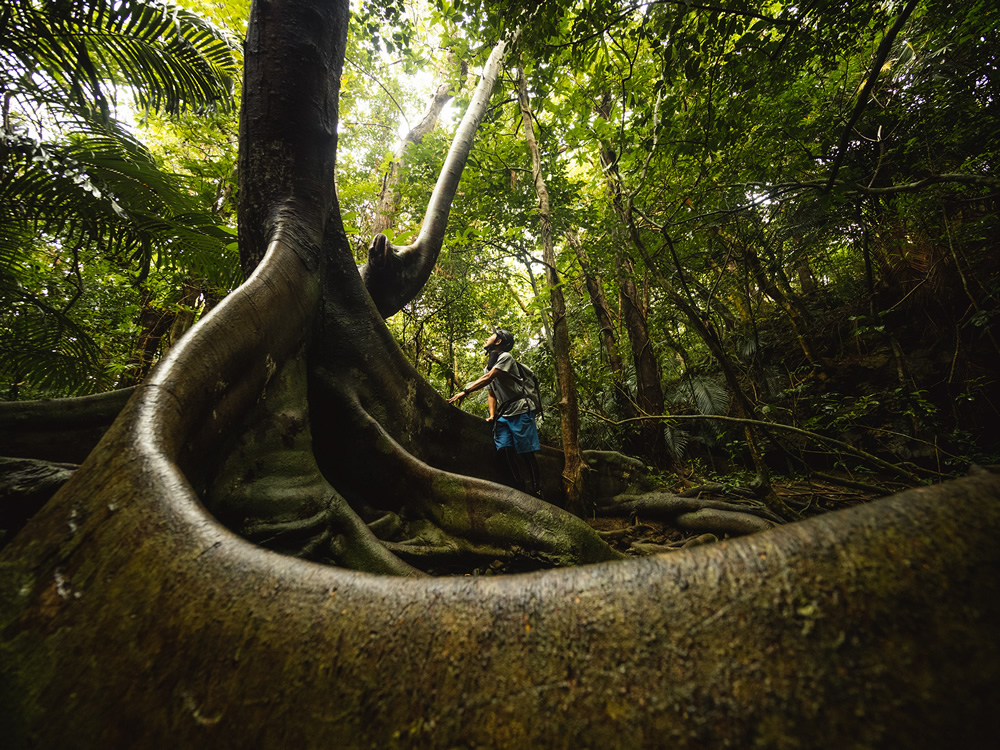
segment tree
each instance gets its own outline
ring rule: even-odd
[[[534,115],[528,95],[527,83],[523,69],[518,68],[518,98],[525,136],[532,162],[532,173],[535,190],[538,197],[538,213],[546,279],[549,290],[552,318],[552,346],[556,362],[557,382],[559,393],[559,408],[564,464],[562,472],[567,508],[584,516],[587,510],[584,498],[584,486],[586,466],[579,441],[579,413],[575,377],[572,367],[566,308],[561,287],[562,283],[556,264],[549,194],[546,186],[540,149],[534,133]]]
[[[16,745],[73,743],[81,738],[114,745],[430,744],[672,744],[684,746],[802,743],[810,745],[976,743],[991,719],[1000,670],[994,636],[998,613],[997,581],[978,572],[996,565],[997,478],[985,471],[948,487],[918,490],[888,501],[694,553],[504,578],[404,579],[362,575],[269,552],[233,535],[205,512],[195,488],[248,502],[277,495],[324,518],[327,539],[314,517],[277,519],[261,533],[308,536],[310,545],[371,559],[346,499],[393,504],[408,516],[482,546],[501,537],[551,562],[563,555],[598,561],[607,551],[559,510],[493,484],[492,446],[477,421],[447,407],[412,370],[390,336],[354,265],[340,218],[333,181],[337,126],[337,89],[348,15],[347,3],[274,1],[256,4],[248,36],[241,165],[242,238],[248,258],[264,256],[246,283],[196,326],[152,374],[81,469],[2,554],[3,719]],[[958,509],[978,520],[966,529]]]

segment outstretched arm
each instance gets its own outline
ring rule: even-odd
[[[448,399],[448,403],[457,403],[460,407],[462,400],[475,391],[487,386],[496,378],[499,373],[499,369],[493,368],[477,380],[467,385],[464,389]],[[491,392],[490,397],[493,401],[490,412],[491,418],[495,411],[495,399]]]

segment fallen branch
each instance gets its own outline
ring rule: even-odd
[[[581,409],[580,411],[619,427],[632,422],[649,421],[663,421],[708,419],[733,423],[758,426],[768,429],[775,429],[801,435],[817,441],[836,446],[843,451],[872,464],[893,472],[907,479],[915,485],[922,483],[919,477],[898,465],[886,461],[844,442],[796,427],[780,423],[734,417],[713,415],[650,415],[614,420],[592,411]]]

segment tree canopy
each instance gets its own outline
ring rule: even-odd
[[[462,179],[441,253],[421,295],[388,320],[413,365],[444,395],[481,367],[475,342],[496,323],[515,331],[525,360],[541,374],[550,404],[558,400],[535,192],[516,93],[515,66],[523,66],[548,192],[586,448],[625,450],[662,469],[681,459],[705,472],[756,465],[755,453],[794,472],[819,467],[878,468],[859,455],[843,456],[832,440],[845,441],[925,479],[995,455],[995,380],[997,139],[996,12],[991,3],[903,2],[866,6],[832,0],[801,4],[623,2],[483,3],[460,1],[407,8],[395,3],[362,3],[353,16],[342,86],[338,195],[359,265],[384,209],[376,199],[395,163],[390,241],[402,246],[416,238],[431,189],[485,56],[499,38],[512,45]],[[3,37],[6,102],[4,154],[3,369],[8,399],[86,393],[137,382],[193,319],[223,296],[236,282],[233,204],[235,123],[229,115],[243,12],[220,3],[212,10],[217,26],[186,10],[159,3],[9,3]],[[402,132],[413,129],[438,86],[449,93],[437,126],[396,152]],[[754,436],[729,418],[778,423],[828,439],[772,431]],[[557,417],[541,424],[545,441],[560,444]],[[134,111],[135,128],[114,119]]]

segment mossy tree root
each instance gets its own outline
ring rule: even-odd
[[[509,487],[472,476],[448,472],[425,463],[403,448],[351,394],[335,388],[330,397],[338,399],[344,410],[337,421],[362,446],[377,453],[376,459],[362,455],[339,456],[337,461],[330,462],[331,482],[350,497],[356,491],[372,509],[400,514],[405,520],[404,528],[396,531],[388,541],[396,543],[411,541],[406,551],[415,557],[427,557],[411,548],[417,538],[429,540],[432,550],[450,558],[459,555],[479,558],[532,560],[544,567],[574,565],[620,558],[582,519],[549,503]]]
[[[598,508],[598,512],[604,515],[618,515],[667,521],[684,530],[736,536],[764,531],[782,523],[782,519],[766,507],[744,503],[738,503],[699,497],[689,497],[661,491],[655,491],[636,495],[630,494],[618,495]]]

